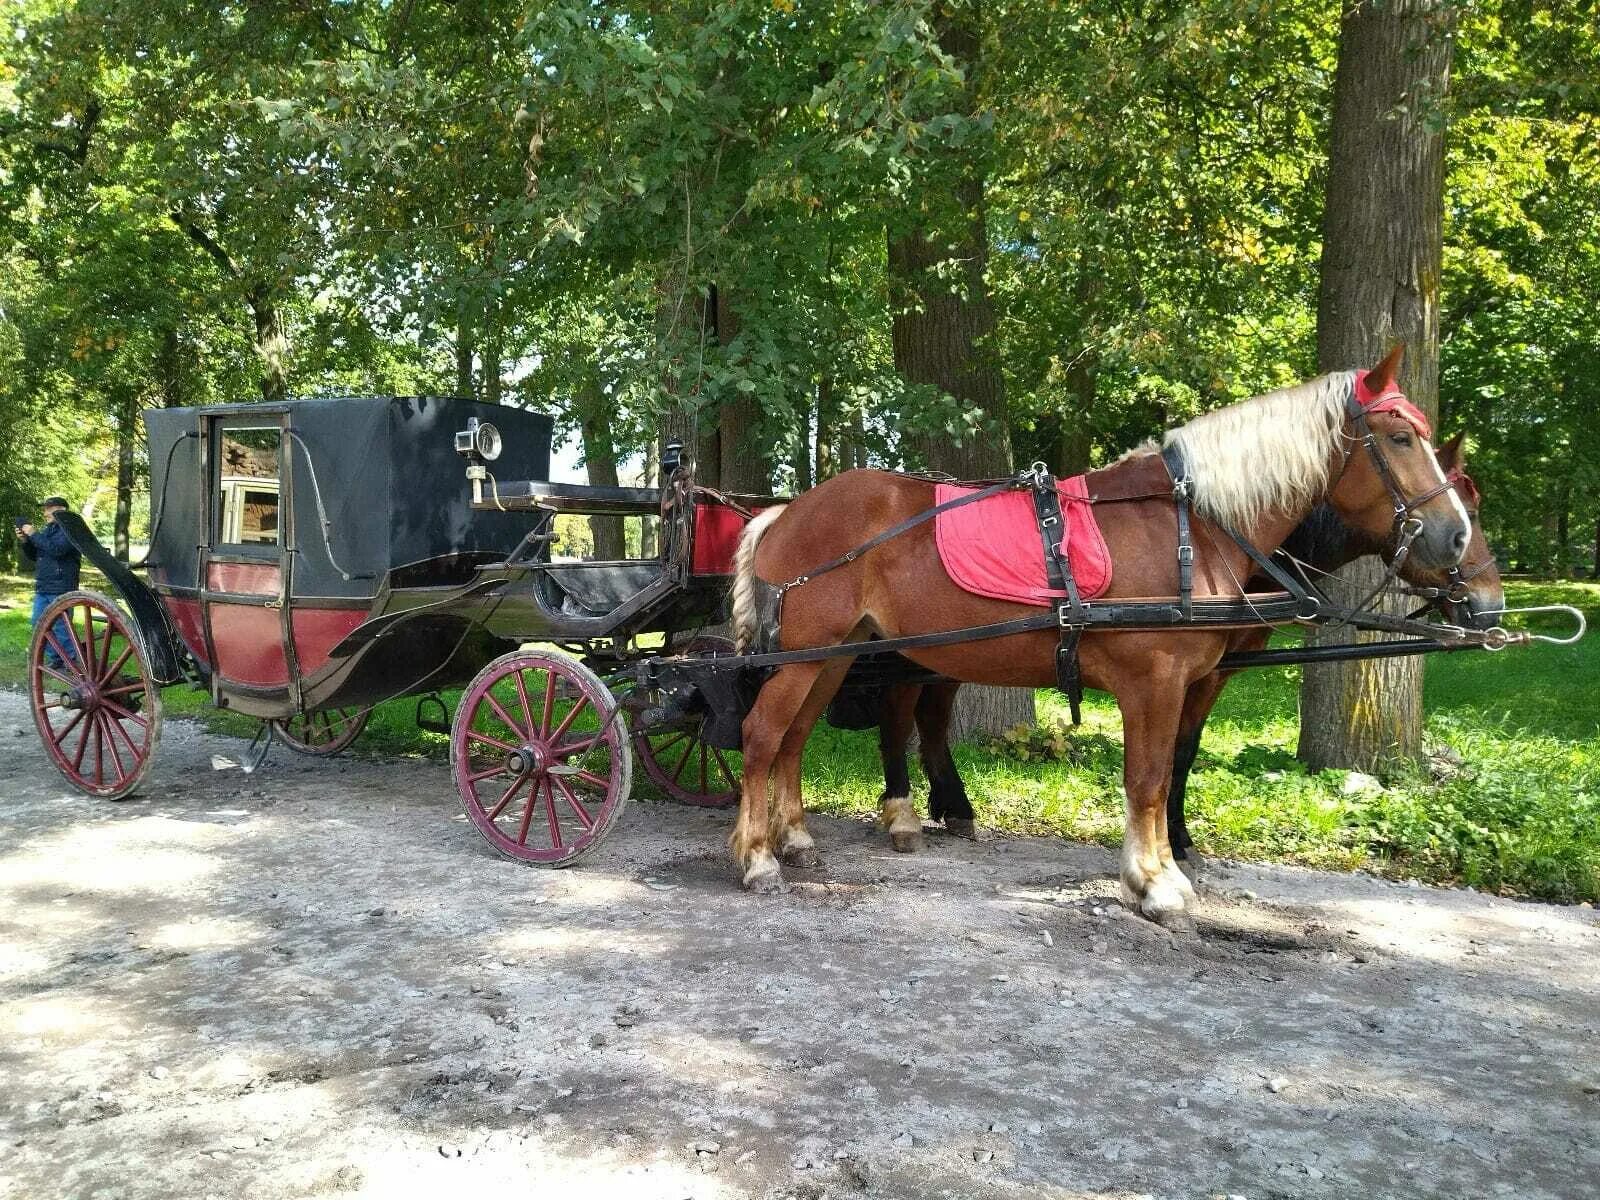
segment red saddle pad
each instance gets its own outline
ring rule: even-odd
[[[937,546],[946,572],[957,585],[974,594],[1047,608],[1066,595],[1048,588],[1042,543],[1031,494],[1026,489],[1002,493],[937,515],[934,519]],[[1062,544],[1083,600],[1102,596],[1111,583],[1112,569],[1110,555],[1090,505],[1084,476],[1077,476],[1058,483],[1065,531]],[[935,495],[936,504],[943,504],[980,489],[938,483]]]

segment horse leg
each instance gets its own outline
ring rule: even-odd
[[[975,815],[950,751],[948,735],[959,683],[951,682],[925,685],[917,702],[916,717],[920,740],[920,758],[930,785],[930,817],[936,821],[942,821],[950,834],[971,839],[976,839]]]
[[[804,747],[816,723],[837,692],[853,660],[829,660],[817,677],[804,703],[784,734],[773,771],[773,798],[772,839],[784,864],[792,867],[811,868],[820,865],[821,860],[811,836],[805,826],[801,781]]]
[[[1193,923],[1186,908],[1195,895],[1191,884],[1176,866],[1167,837],[1165,801],[1168,794],[1186,689],[1170,677],[1163,682],[1158,673],[1138,673],[1138,684],[1117,696],[1124,723],[1126,813],[1121,875],[1124,902],[1159,924],[1176,929],[1190,929]]]
[[[918,849],[921,841],[921,820],[911,799],[906,751],[924,687],[917,684],[896,684],[886,689],[880,714],[879,743],[886,785],[880,799],[880,822],[888,831],[895,851],[908,852]]]
[[[823,662],[791,664],[780,668],[764,685],[754,705],[742,724],[743,758],[740,811],[729,843],[743,875],[743,886],[752,892],[771,893],[785,890],[782,873],[773,852],[769,784],[786,733],[807,700],[824,666]]]
[[[1192,880],[1199,871],[1198,855],[1190,854],[1194,844],[1186,825],[1185,806],[1188,779],[1198,752],[1205,725],[1223,688],[1235,672],[1229,671],[1213,671],[1191,684],[1186,695],[1174,760],[1174,772],[1168,795],[1168,836],[1175,859],[1186,864],[1186,873]],[[1251,630],[1236,634],[1227,648],[1231,651],[1264,649],[1270,640],[1270,629]]]

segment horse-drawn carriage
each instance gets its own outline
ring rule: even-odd
[[[967,680],[1034,683],[1044,662],[1076,703],[1082,634],[1090,673],[1106,674],[1099,636],[1342,622],[1412,636],[1405,642],[1268,650],[1243,642],[1202,669],[1507,645],[1496,609],[1436,624],[1330,604],[1309,579],[1273,563],[1290,527],[1236,530],[1197,504],[1184,442],[1059,487],[1042,467],[974,489],[891,475],[832,488],[878,491],[840,522],[824,523],[778,587],[756,576],[757,533],[782,522],[757,516],[775,497],[726,495],[695,485],[692,462],[671,447],[662,489],[589,487],[548,481],[552,421],[542,414],[434,398],[342,398],[148,412],[153,530],[143,578],[105,552],[78,517],[57,517],[122,600],[83,590],[61,597],[39,620],[31,649],[30,692],[37,726],[55,766],[81,791],[111,799],[129,794],[145,776],[159,741],[162,687],[187,682],[206,689],[215,705],[263,720],[262,754],[274,738],[308,754],[333,754],[355,740],[376,704],[415,695],[419,725],[449,736],[453,778],[469,818],[498,851],[547,866],[573,862],[602,840],[630,795],[634,757],[666,793],[689,803],[730,804],[741,792],[731,754],[747,729],[794,678],[803,727],[813,680],[827,678],[827,699],[870,720],[883,688]],[[1345,373],[1307,402],[1325,407],[1322,490],[1366,522],[1397,575],[1417,538],[1440,536],[1429,553],[1454,574],[1430,598],[1446,606],[1465,602],[1462,481],[1442,476],[1420,419],[1394,388],[1391,358],[1384,390],[1367,391],[1366,373]],[[936,615],[934,602],[955,577],[956,514],[995,499],[1020,505],[1039,586],[1011,605],[980,582]],[[1072,526],[1080,547],[1101,534],[1078,520],[1095,506],[1169,523],[1175,547],[1141,564],[1157,590],[1094,596],[1061,531]],[[565,563],[551,554],[561,513],[649,518],[659,548],[636,559]],[[750,882],[767,876],[771,841],[786,853],[811,844],[793,813],[765,828],[765,789],[746,788],[736,847]],[[920,553],[933,573],[886,618],[883,588],[912,576]],[[738,647],[709,631],[727,620],[732,592],[756,644]],[[794,783],[774,782],[774,811],[798,806],[798,757],[784,736]],[[794,625],[776,637],[778,603],[804,584]],[[987,544],[998,528],[989,514],[966,523],[968,540]],[[807,609],[847,621],[836,630],[806,633]],[[999,659],[960,661],[967,644],[1012,648]],[[764,779],[780,751],[765,734],[758,752]],[[1273,589],[1249,594],[1240,575],[1264,572]],[[438,693],[465,684],[452,720]],[[905,512],[863,531],[861,513],[896,511]],[[837,590],[879,561],[883,578]],[[1380,416],[1394,426],[1384,449],[1370,424]],[[879,613],[858,607],[875,587]],[[1414,515],[1431,505],[1439,530]]]
[[[662,789],[688,803],[728,803],[737,777],[727,755],[700,740],[692,721],[653,731],[630,728],[613,689],[624,690],[623,668],[646,653],[659,654],[713,620],[725,601],[733,545],[755,497],[734,498],[694,487],[685,461],[665,489],[599,488],[548,482],[552,421],[543,414],[437,398],[343,397],[147,412],[152,498],[151,547],[139,574],[107,553],[77,516],[61,515],[69,536],[109,580],[122,602],[86,590],[61,597],[38,624],[30,671],[35,718],[51,759],[73,785],[101,798],[125,797],[144,779],[159,741],[162,687],[186,682],[205,689],[216,706],[262,719],[263,734],[309,754],[335,754],[356,740],[376,704],[415,695],[420,724],[450,736],[456,780],[469,815],[495,846],[513,857],[544,863],[571,862],[599,841],[628,797],[634,755]],[[659,523],[660,553],[614,562],[558,561],[551,552],[556,513],[638,515]],[[468,684],[450,723],[439,691]],[[702,638],[696,651],[723,644]]]

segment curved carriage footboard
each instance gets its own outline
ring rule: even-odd
[[[161,685],[176,683],[187,678],[181,641],[156,593],[100,543],[79,514],[69,511],[59,511],[55,518],[74,547],[95,567],[103,573],[115,589],[137,625],[149,663],[149,675]]]

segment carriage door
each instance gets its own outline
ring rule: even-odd
[[[208,469],[210,545],[204,557],[203,610],[210,639],[218,692],[279,693],[291,687],[293,673],[285,635],[285,605],[288,593],[289,499],[286,481],[288,465],[281,412],[216,417],[209,444],[213,458]]]

